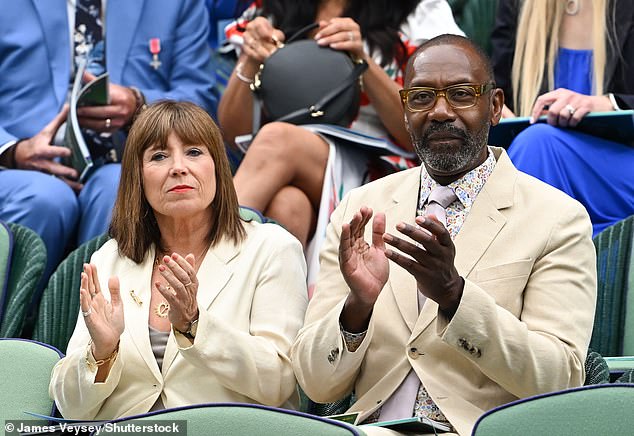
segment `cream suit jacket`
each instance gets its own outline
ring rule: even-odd
[[[309,304],[305,321],[291,352],[294,369],[300,384],[310,398],[318,402],[332,402],[355,390],[358,399],[350,411],[362,411],[362,420],[386,401],[413,368],[438,406],[461,435],[469,435],[476,420],[484,411],[519,398],[580,385],[584,382],[584,362],[592,330],[596,296],[595,252],[591,239],[591,225],[585,209],[577,202],[559,191],[515,169],[505,152],[494,148],[496,167],[480,193],[455,240],[456,251],[455,266],[466,282],[459,308],[450,321],[440,314],[436,303],[428,298],[419,314],[417,310],[416,284],[413,276],[391,261],[389,279],[375,304],[366,337],[356,352],[348,352],[340,332],[339,317],[349,290],[339,270],[338,249],[341,227],[363,205],[386,214],[388,232],[399,235],[395,227],[400,220],[413,224],[421,170],[417,168],[392,175],[352,191],[333,213],[321,259],[321,269],[315,293]],[[367,225],[365,238],[371,241],[371,225]]]
[[[65,418],[86,419],[108,419],[148,412],[160,396],[166,408],[206,402],[240,402],[292,407],[290,399],[296,397],[296,383],[289,357],[289,350],[302,323],[307,304],[306,267],[300,243],[280,226],[250,222],[244,224],[248,236],[239,247],[225,240],[208,250],[198,273],[199,286],[197,297],[200,313],[197,334],[193,346],[183,335],[171,333],[165,350],[162,371],[158,366],[150,345],[148,325],[151,277],[155,255],[153,248],[141,265],[118,255],[116,242],[112,239],[94,254],[91,261],[97,266],[102,291],[109,298],[107,279],[115,275],[119,277],[124,308],[125,330],[121,337],[119,354],[104,383],[93,383],[97,371],[91,371],[86,360],[89,336],[81,313],[68,347],[67,354],[54,368],[49,391]],[[137,304],[129,293],[133,290],[143,304]]]

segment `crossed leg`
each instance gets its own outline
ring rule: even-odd
[[[321,195],[329,149],[328,144],[319,136],[300,127],[286,123],[274,122],[265,125],[256,136],[249,148],[234,178],[234,183],[240,204],[260,210],[266,215],[274,219],[284,226],[306,246],[315,223]]]

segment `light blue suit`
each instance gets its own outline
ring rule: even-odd
[[[139,88],[149,102],[161,99],[192,100],[215,116],[216,101],[211,92],[215,80],[207,42],[209,23],[203,0],[108,0],[106,11],[106,59],[111,83]],[[71,72],[71,52],[66,0],[0,0],[0,148],[11,141],[34,136],[58,114],[66,100]],[[118,183],[120,164],[108,164],[96,171],[78,196],[62,181],[40,172],[20,170],[0,170],[0,219],[24,224],[39,233],[45,241],[49,258],[47,277],[60,260],[79,222],[78,243],[82,242],[107,230]],[[152,59],[148,44],[151,38],[160,38],[161,50],[158,58],[163,64],[156,70],[149,65]]]

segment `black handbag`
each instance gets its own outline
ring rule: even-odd
[[[361,91],[359,77],[369,67],[364,60],[355,61],[346,52],[320,46],[312,39],[297,40],[298,37],[318,26],[314,23],[295,33],[288,41],[264,61],[255,77],[251,87],[254,96],[253,115],[253,134],[257,132],[260,127],[262,112],[268,121],[283,121],[298,125],[312,123],[349,125],[356,116],[358,111]]]

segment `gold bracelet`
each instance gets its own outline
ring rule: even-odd
[[[245,76],[242,72],[243,63],[241,62],[236,65],[235,69],[236,77],[241,81],[250,85],[254,83],[254,79],[251,79]]]
[[[87,350],[86,357],[86,362],[88,366],[92,369],[96,367],[99,367],[116,359],[119,350],[119,346],[120,342],[118,342],[116,348],[108,358],[96,360],[92,354],[92,345],[93,341],[90,339]],[[90,361],[91,354],[94,361],[94,363]]]

